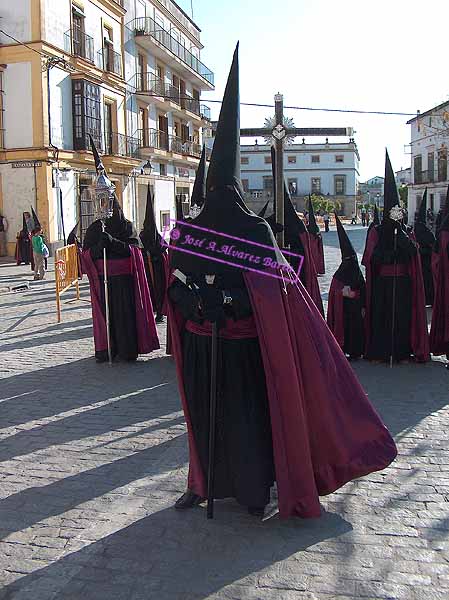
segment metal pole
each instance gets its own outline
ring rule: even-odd
[[[215,464],[215,448],[216,426],[217,398],[217,370],[218,348],[218,327],[217,322],[212,322],[212,328],[211,351],[211,368],[210,391],[210,411],[209,434],[209,453],[208,476],[208,487],[207,518],[213,520],[214,512],[214,486]]]
[[[283,137],[274,136],[275,149],[276,151],[275,169],[276,183],[275,187],[276,191],[275,203],[276,211],[276,222],[283,226],[284,224],[284,183],[283,160]],[[283,120],[283,95],[279,93],[275,95],[275,113],[276,127],[284,127]],[[277,240],[278,244],[282,249],[284,246],[284,233],[283,231],[277,234]],[[278,131],[281,132],[280,128]]]
[[[108,286],[107,265],[107,259],[106,248],[103,248],[104,285],[105,303],[106,332],[107,334],[107,344],[109,364],[112,365],[112,352],[111,348],[110,325],[110,321],[109,298]],[[106,226],[102,220],[102,231],[105,232]]]

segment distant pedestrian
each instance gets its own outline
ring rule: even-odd
[[[356,225],[356,213],[354,212],[352,212],[351,225]]]
[[[8,228],[8,223],[5,217],[0,213],[0,257],[3,256],[7,256],[6,236],[6,232]]]
[[[371,212],[369,211],[367,211],[366,216],[366,225],[368,228],[371,220]]]
[[[23,214],[25,218],[27,229],[29,234],[33,234],[32,233],[35,228],[35,223],[34,219],[31,215],[30,212],[24,212]]]
[[[328,213],[326,211],[323,216],[324,223],[325,227],[325,232],[329,232],[329,224],[330,218]]]
[[[45,275],[45,261],[49,254],[48,249],[43,240],[42,231],[40,227],[36,227],[33,232],[32,237],[32,245],[34,261],[34,280],[40,280],[44,279]]]
[[[366,225],[366,209],[364,208],[362,208],[361,213],[362,226],[365,227]]]

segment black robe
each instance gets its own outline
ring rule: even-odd
[[[17,265],[23,264],[28,265],[33,262],[32,247],[31,241],[29,233],[22,230],[17,237],[15,254]]]
[[[427,226],[420,222],[416,223],[414,228],[416,240],[419,246],[419,253],[420,253],[424,284],[426,305],[431,306],[433,305],[434,295],[434,287],[432,269],[432,254],[435,241],[435,237],[432,231]]]
[[[111,346],[113,359],[117,356],[123,360],[132,361],[137,359],[138,353],[138,346],[135,301],[134,278],[132,274],[118,275],[108,275],[109,304],[110,314]],[[113,220],[106,220],[106,232],[112,236],[112,240],[106,246],[108,264],[114,261],[131,257],[129,245],[139,245],[137,235],[131,223],[127,221],[119,227],[112,225],[108,227],[108,222]],[[103,259],[103,250],[101,222],[97,220],[87,228],[83,247],[84,251],[89,250],[93,261]],[[107,351],[96,351],[95,355],[98,360],[107,360]],[[100,275],[101,303],[105,304],[103,278]]]
[[[263,507],[270,501],[270,488],[275,480],[270,416],[264,371],[258,338],[251,337],[242,339],[219,339],[218,349],[217,394],[218,401],[217,412],[215,483],[214,497],[218,499],[234,497],[240,504],[250,507]],[[186,329],[183,335],[183,370],[184,384],[194,436],[204,477],[207,478],[209,450],[209,421],[211,353],[211,337],[190,332]],[[233,299],[232,308],[225,308],[222,316],[238,321],[252,316],[252,307],[240,273],[225,283],[225,276],[216,279],[217,286],[211,286],[215,290],[228,289]],[[177,280],[169,288],[169,298],[189,322],[202,323],[203,319],[199,310],[199,296]]]
[[[371,336],[366,355],[367,360],[375,360],[388,361],[393,350],[393,361],[408,360],[412,354],[411,338],[413,297],[412,282],[410,275],[404,273],[405,269],[417,252],[416,246],[400,226],[397,238],[397,250],[394,252],[394,245],[393,226],[388,222],[378,227],[379,240],[373,252],[372,261],[373,272],[377,272],[384,266],[394,272],[394,265],[396,260],[396,276],[377,274],[373,279],[371,294],[371,321],[370,326]],[[394,307],[395,323],[392,336],[393,316],[393,293],[395,298]]]

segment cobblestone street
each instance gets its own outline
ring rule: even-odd
[[[62,323],[57,324],[52,264],[46,280],[34,282],[28,267],[1,262],[0,287],[30,281],[29,291],[0,294],[0,600],[314,600],[375,599],[446,600],[449,594],[449,373],[437,359],[426,365],[401,365],[394,368],[362,362],[352,363],[360,381],[398,443],[399,456],[389,469],[355,481],[322,500],[323,516],[317,520],[280,520],[275,516],[261,523],[232,501],[216,503],[216,520],[207,522],[204,507],[180,514],[171,507],[184,490],[187,473],[187,440],[172,358],[165,356],[165,325],[159,327],[161,350],[132,364],[97,365],[94,358],[88,283],[82,282],[82,302],[63,303]],[[327,272],[320,280],[325,301],[333,273],[341,260],[336,231],[324,234]],[[366,228],[347,227],[358,252],[364,247]],[[68,292],[65,301],[72,299],[74,292]]]

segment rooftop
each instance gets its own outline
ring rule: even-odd
[[[422,117],[430,115],[436,111],[442,110],[443,109],[447,107],[449,107],[449,101],[446,101],[441,104],[428,110],[425,112],[417,114],[417,116],[407,121],[407,124],[410,124]]]

